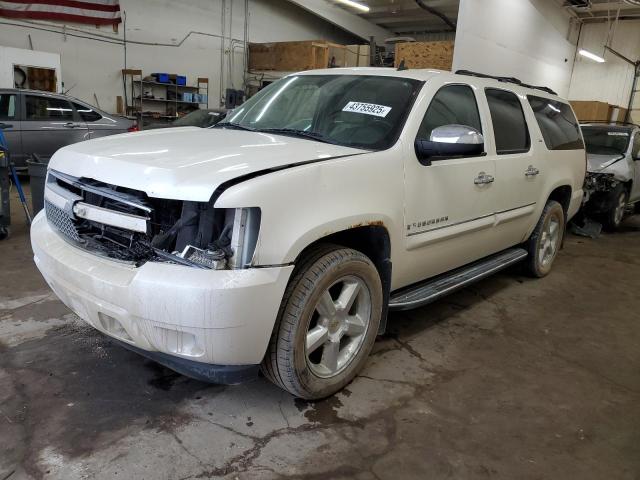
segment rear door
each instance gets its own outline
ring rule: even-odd
[[[525,96],[516,94],[511,89],[495,88],[485,88],[484,93],[490,114],[495,150],[489,153],[495,154],[496,168],[496,187],[500,192],[496,204],[496,226],[502,247],[506,248],[520,242],[531,222],[531,217],[536,210],[536,205],[543,187],[547,168],[546,163],[546,155],[537,154],[536,149],[541,147],[531,145],[531,137],[528,124],[536,121],[532,118],[526,119],[524,104],[527,100]]]
[[[494,157],[485,153],[471,157],[457,158],[441,158],[432,161],[430,165],[420,164],[412,145],[407,145],[408,152],[405,158],[405,234],[408,263],[402,267],[409,273],[403,283],[411,283],[449,270],[495,252],[494,215],[497,191],[493,182],[496,174]],[[417,105],[424,113],[415,139],[428,140],[433,129],[441,126],[454,124],[468,126],[482,133],[487,130],[486,111],[479,109],[478,88],[464,83],[448,84],[434,80],[426,84],[427,98],[431,99],[428,105]]]
[[[3,133],[8,146],[12,161],[18,167],[23,167],[26,165],[21,146],[21,135],[20,106],[19,96],[16,92],[6,91],[0,91],[0,123],[4,123],[7,128],[3,128]]]
[[[33,153],[43,157],[50,157],[60,148],[67,145],[88,139],[87,127],[72,107],[71,103],[63,98],[29,93],[23,95],[24,117],[22,125],[22,145],[24,154],[28,156]]]

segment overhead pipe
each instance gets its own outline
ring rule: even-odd
[[[451,30],[455,32],[457,27],[455,23],[445,15],[441,12],[434,8],[426,5],[423,0],[415,0],[416,4],[421,8],[426,11],[438,17],[451,28]]]

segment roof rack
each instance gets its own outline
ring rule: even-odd
[[[507,83],[511,83],[527,88],[535,89],[540,90],[553,95],[557,95],[557,93],[551,89],[547,87],[530,85],[524,83],[520,80],[514,77],[495,76],[467,70],[457,70],[454,74],[473,76],[481,78],[487,78],[496,80]]]

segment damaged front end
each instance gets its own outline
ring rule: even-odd
[[[599,173],[587,172],[583,189],[585,194],[583,203],[590,213],[601,213],[606,212],[612,208],[612,203],[616,200],[612,197],[612,193],[621,182],[615,178],[614,174],[606,173]]]
[[[45,192],[45,210],[48,221],[61,233],[63,237],[77,246],[92,253],[139,266],[148,261],[166,262],[205,269],[231,269],[246,268],[251,264],[257,241],[260,222],[260,208],[214,209],[214,197],[208,202],[199,202],[150,198],[143,192],[116,186],[85,178],[77,178],[50,169],[47,178]]]

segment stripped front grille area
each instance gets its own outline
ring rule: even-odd
[[[71,218],[69,214],[52,203],[46,200],[44,203],[47,220],[65,236],[76,242],[80,242],[81,240],[77,229],[73,219]]]
[[[131,262],[139,265],[156,257],[152,243],[155,236],[168,231],[175,225],[182,213],[182,201],[150,198],[143,192],[117,186],[90,179],[73,177],[50,169],[47,177],[45,192],[45,211],[48,222],[60,232],[63,237],[79,247],[96,254],[119,260]],[[107,218],[134,218],[147,224],[146,228],[131,229],[108,222]],[[88,216],[86,211],[92,209],[103,217]]]

